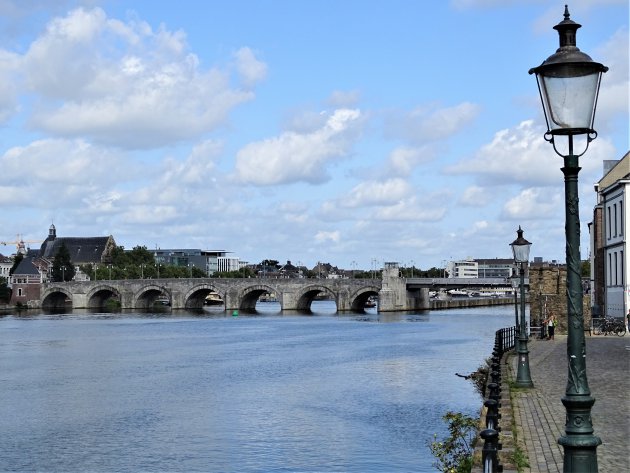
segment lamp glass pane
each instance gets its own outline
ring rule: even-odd
[[[557,77],[541,76],[541,85],[544,108],[549,121],[549,131],[567,129],[592,129],[596,101],[598,90],[600,72],[576,77]]]
[[[530,244],[521,245],[513,244],[512,247],[515,262],[520,263],[525,263],[529,261]]]

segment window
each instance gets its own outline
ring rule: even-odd
[[[610,239],[611,237],[611,208],[609,205],[607,208],[608,219],[607,217],[607,238]]]
[[[617,209],[617,205],[616,202],[613,206],[614,214],[614,236],[617,237],[618,231],[618,227],[617,223],[618,223]]]
[[[612,255],[610,252],[608,255],[608,284],[606,285],[611,286],[612,284]]]
[[[615,250],[615,286],[618,286],[619,284],[618,278],[619,274],[619,265],[617,261],[617,253]]]

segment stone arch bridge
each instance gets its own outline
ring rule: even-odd
[[[293,310],[308,311],[313,300],[319,296],[334,300],[338,311],[362,311],[369,297],[382,295],[383,281],[376,279],[279,279],[259,278],[237,279],[215,278],[187,278],[183,279],[152,279],[54,282],[42,284],[40,302],[42,308],[82,308],[97,309],[106,307],[110,300],[124,309],[150,309],[156,304],[164,303],[175,309],[201,309],[208,294],[218,292],[227,310],[253,311],[260,296],[264,294],[274,294],[283,310]],[[379,310],[384,311],[388,310],[386,301],[392,298],[384,298],[379,305]],[[389,310],[401,310],[393,307]]]

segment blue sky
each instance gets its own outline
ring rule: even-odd
[[[532,256],[565,261],[563,161],[543,139],[545,128],[535,80],[527,71],[554,53],[559,41],[553,26],[563,19],[564,3],[539,0],[364,1],[228,1],[90,0],[82,1],[0,1],[0,241],[44,239],[53,221],[59,236],[113,235],[118,245],[225,250],[251,263],[267,258],[313,266],[320,260],[345,268],[369,268],[386,260],[427,269],[460,258],[507,258],[519,224],[532,244]],[[580,192],[583,259],[589,255],[588,226],[595,203],[594,183],[602,177],[603,161],[619,159],[629,150],[628,0],[579,0],[569,4],[571,19],[583,25],[577,34],[578,48],[611,68],[603,79],[596,119],[599,136],[581,159]],[[15,249],[7,244],[0,251],[8,255]]]

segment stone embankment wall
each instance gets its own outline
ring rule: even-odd
[[[567,272],[566,267],[555,266],[553,267],[537,266],[529,267],[529,280],[530,286],[529,290],[530,314],[534,326],[539,326],[542,320],[546,319],[552,312],[556,317],[559,323],[556,329],[556,333],[567,334]],[[591,325],[591,313],[590,294],[583,294],[583,304],[584,326],[588,330]]]
[[[445,309],[479,307],[514,304],[514,298],[472,298],[462,297],[460,298],[454,298],[442,300],[435,299],[430,301],[430,309],[435,310]]]

